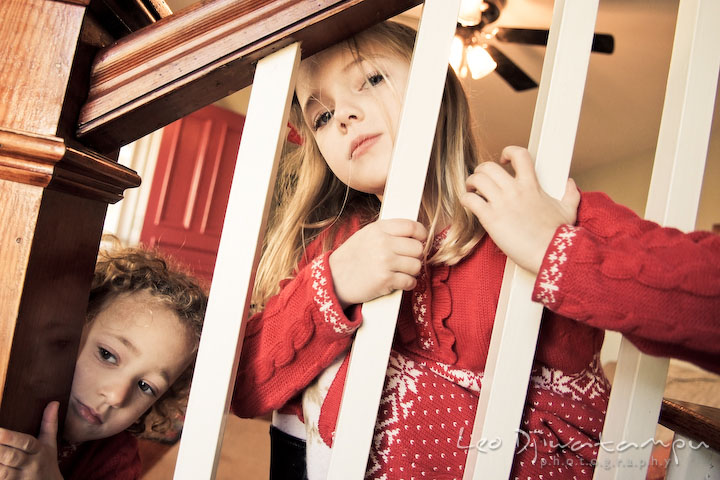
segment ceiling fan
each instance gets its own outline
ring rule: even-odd
[[[486,28],[498,19],[507,0],[463,0],[457,26],[452,64],[458,74],[465,76],[469,73],[475,78],[479,78],[495,70],[516,92],[536,88],[538,84],[496,47],[488,42],[491,38],[501,42],[534,45],[547,45],[549,31],[541,29],[498,27],[490,29]],[[614,37],[608,34],[594,34],[591,52],[610,54],[614,51]]]

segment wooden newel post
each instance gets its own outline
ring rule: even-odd
[[[109,159],[83,148],[65,133],[73,130],[84,94],[70,93],[70,85],[87,73],[82,67],[90,61],[76,56],[87,0],[60,1],[44,0],[1,0],[0,5],[0,426],[37,435],[43,407],[51,400],[61,400],[63,419],[70,387],[89,290],[107,204],[117,202],[126,188],[139,185],[139,176]]]

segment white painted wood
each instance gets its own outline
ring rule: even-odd
[[[618,362],[611,392],[611,400],[603,430],[602,441],[598,455],[594,479],[645,479],[656,427],[669,364],[669,359],[648,356],[643,354],[623,337],[618,356]]]
[[[716,0],[682,0],[680,4],[665,100],[645,217],[650,220],[687,231],[694,229],[709,141],[713,110],[720,66],[720,3]],[[603,434],[603,443],[626,441],[646,448],[630,448],[619,452],[611,446],[600,449],[595,479],[644,479],[652,447],[647,441],[654,436],[662,399],[669,360],[641,355],[627,339],[623,338]],[[645,468],[621,468],[630,465],[645,465]]]
[[[720,66],[720,2],[713,0],[681,0],[678,15],[676,30],[655,160],[645,215],[647,219],[686,231],[694,230],[708,148]]]
[[[514,456],[518,430],[523,409],[539,330],[542,305],[530,301],[535,277],[508,260],[503,281],[474,428],[464,475],[464,479],[503,479],[509,477]],[[598,1],[556,0],[528,149],[536,159],[536,168],[541,185],[552,197],[561,198],[565,189],[578,123],[598,5]],[[500,447],[479,452],[477,447],[482,441],[499,443]]]
[[[127,190],[124,194],[124,198],[118,203],[109,205],[103,229],[104,233],[111,233],[118,237],[125,245],[137,245],[140,241],[140,236],[148,204],[149,196],[161,142],[163,130],[159,129],[132,143],[121,148],[118,162],[136,171],[142,179],[142,183],[139,188]]]
[[[426,0],[416,39],[415,48],[392,160],[380,215],[381,219],[400,218],[417,219],[447,70],[451,42],[454,35],[460,0]],[[360,479],[364,477],[387,365],[399,309],[402,292],[398,291],[362,305],[363,323],[354,340],[349,367],[336,429],[328,479]]]
[[[720,480],[720,452],[712,449],[702,442],[693,440],[681,435],[676,434],[673,439],[666,476],[666,480],[686,480],[691,479],[714,480]]]
[[[285,135],[290,103],[294,89],[295,75],[300,57],[299,44],[293,44],[259,61],[256,70],[253,87],[229,198],[210,294],[178,457],[174,476],[175,480],[201,480],[214,478],[230,399],[232,394],[250,300],[250,291],[260,254],[260,248],[275,181],[278,160]]]

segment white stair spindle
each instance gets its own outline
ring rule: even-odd
[[[190,395],[174,476],[174,480],[202,480],[215,478],[226,418],[232,393],[250,301],[250,290],[259,258],[262,239],[275,181],[277,165],[287,128],[287,120],[300,55],[299,44],[295,43],[262,59],[257,64],[252,91],[228,203]]]

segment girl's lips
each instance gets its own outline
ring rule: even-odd
[[[102,420],[100,417],[92,408],[88,407],[80,402],[76,400],[75,409],[76,411],[84,420],[93,425],[98,425],[102,424]]]
[[[350,158],[351,160],[363,154],[377,142],[380,138],[380,134],[361,136],[357,138],[352,142],[350,150]]]

